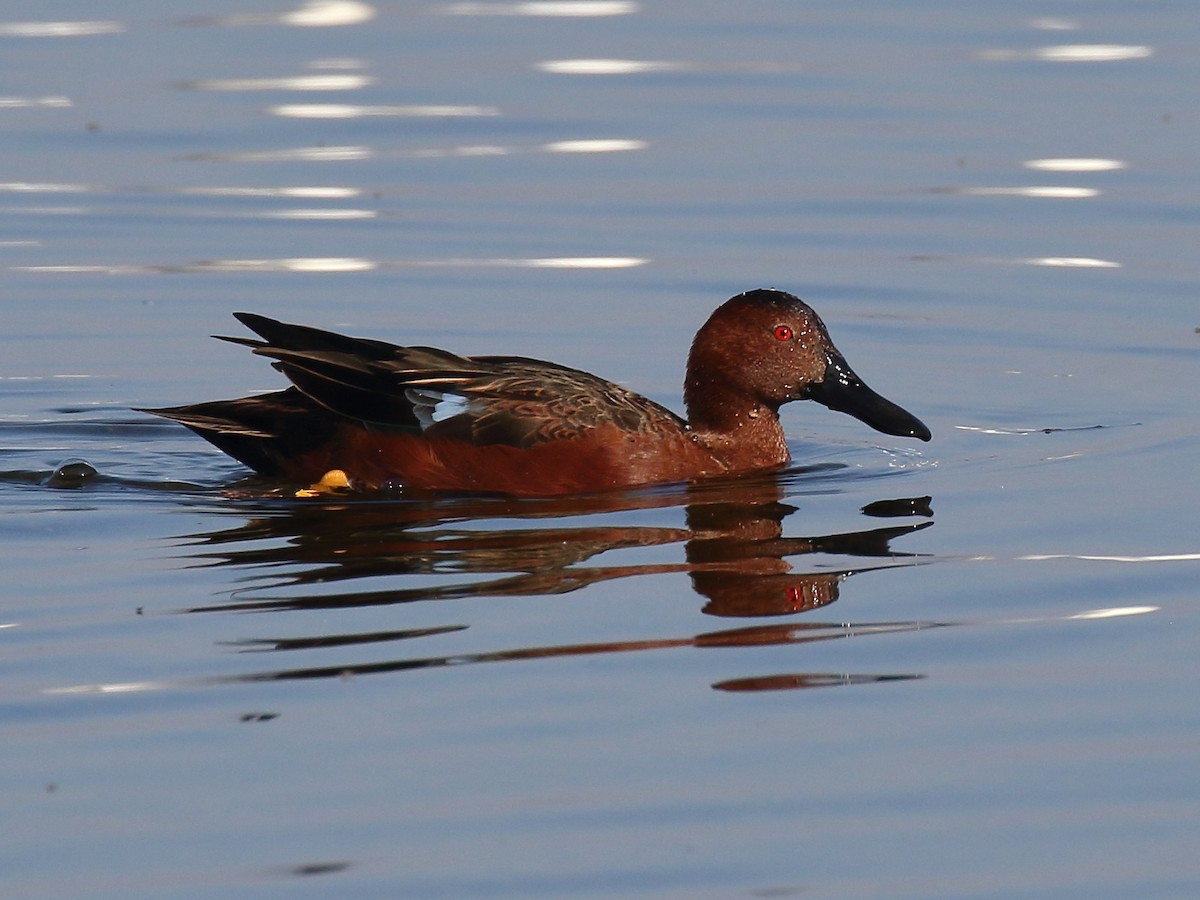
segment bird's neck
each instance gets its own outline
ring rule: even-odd
[[[690,373],[685,389],[685,402],[693,438],[730,469],[764,468],[787,463],[790,458],[782,426],[776,409],[738,391],[720,380],[695,377]]]

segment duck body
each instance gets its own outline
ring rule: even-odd
[[[881,432],[929,440],[929,430],[915,417],[871,391],[850,371],[815,312],[792,294],[760,289],[736,296],[715,311],[693,341],[685,383],[686,420],[647,398],[586,372],[539,360],[501,356],[464,357],[443,350],[355,338],[246,313],[234,315],[262,339],[226,338],[270,359],[293,386],[267,395],[148,410],[179,422],[261,474],[305,482],[314,482],[330,470],[341,469],[356,490],[402,487],[409,490],[542,496],[600,491],[645,484],[682,481],[779,466],[790,459],[777,409],[785,402],[809,398],[858,417]]]

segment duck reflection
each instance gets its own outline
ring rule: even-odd
[[[255,517],[229,529],[189,536],[190,558],[246,570],[243,587],[230,601],[194,608],[190,612],[336,609],[467,598],[560,594],[608,580],[666,573],[687,573],[707,615],[726,618],[760,618],[814,611],[837,600],[842,584],[854,573],[916,564],[921,557],[892,549],[892,541],[933,525],[929,497],[876,501],[860,511],[871,519],[907,518],[906,522],[826,535],[794,537],[784,535],[784,522],[801,508],[783,498],[829,492],[819,488],[821,469],[774,475],[618,494],[546,500],[487,498],[313,501],[255,500]],[[805,643],[868,633],[887,633],[930,627],[927,623],[842,624],[791,622],[729,629],[684,637],[520,648],[496,652],[269,671],[237,678],[251,681],[334,677],[475,663],[683,647],[718,647]],[[225,643],[239,652],[275,652],[406,641],[463,630],[468,626],[456,624],[429,628],[291,638],[253,638]],[[857,683],[917,676],[790,673],[724,681],[712,687],[726,691],[780,690]],[[634,548],[658,548],[663,561],[623,563],[607,559]]]
[[[879,501],[861,510],[868,517],[914,517],[926,520],[813,537],[784,537],[783,522],[799,508],[783,501],[784,484],[772,476],[726,482],[708,482],[671,489],[542,501],[480,498],[338,502],[288,501],[260,508],[260,514],[234,528],[187,537],[200,548],[189,556],[209,560],[209,564],[250,569],[247,581],[260,583],[232,601],[198,608],[194,611],[340,608],[474,597],[560,594],[608,580],[674,572],[687,572],[707,614],[724,617],[759,617],[791,614],[819,608],[837,600],[840,583],[855,572],[914,563],[915,556],[892,549],[892,540],[933,525],[929,497]],[[601,555],[630,548],[665,547],[683,543],[683,561],[599,564]],[[797,558],[815,554],[862,560],[858,565],[814,573],[797,572]],[[368,590],[329,591],[330,584],[405,576],[420,583]],[[685,512],[681,525],[633,524],[631,513],[679,508]],[[597,522],[605,517],[620,518],[618,523]],[[320,584],[320,591],[295,590]]]
[[[694,589],[708,601],[702,609],[708,614],[726,617],[755,617],[792,614],[823,607],[838,599],[840,583],[855,571],[889,565],[875,561],[911,556],[891,550],[891,540],[932,525],[929,521],[816,537],[783,537],[783,519],[797,511],[797,507],[782,502],[769,485],[760,485],[703,503],[690,503],[687,510],[689,537],[685,547]],[[871,560],[868,566],[825,573],[799,574],[793,571],[793,558],[820,553]],[[929,497],[875,502],[862,511],[871,516],[932,515]]]
[[[689,647],[702,648],[801,644],[873,634],[890,634],[945,627],[938,623],[916,622],[896,622],[865,625],[823,623],[777,624],[704,633],[694,637],[588,643],[524,648],[502,651],[404,659],[346,665],[283,669],[209,679],[211,683],[285,681],[336,678],[508,661],[519,661]],[[766,675],[726,680],[712,684],[713,689],[729,692],[749,692],[861,684],[918,679],[922,675],[909,673],[866,674],[805,672]],[[246,652],[258,652],[328,647],[374,640],[390,641],[461,629],[465,626],[455,628],[402,632],[383,632],[372,635],[353,635],[325,638],[319,641],[253,640],[230,642],[230,646]]]

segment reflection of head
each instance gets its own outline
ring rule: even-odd
[[[805,575],[788,573],[747,577],[746,573],[701,571],[691,574],[694,589],[709,600],[703,608],[703,613],[724,617],[755,617],[785,615],[813,610],[837,601],[839,594],[839,586],[846,573],[811,574]]]

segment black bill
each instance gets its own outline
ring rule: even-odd
[[[835,352],[830,354],[824,381],[810,385],[805,393],[805,398],[813,400],[831,409],[851,415],[876,430],[886,434],[916,438],[925,441],[931,440],[931,432],[925,424],[904,409],[873,391],[856,375],[840,355]]]

